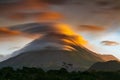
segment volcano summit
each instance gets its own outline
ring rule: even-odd
[[[87,45],[87,41],[81,36],[77,34],[69,28],[70,27],[64,24],[42,23],[31,23],[29,24],[19,25],[11,27],[9,29],[16,30],[33,35],[34,34],[38,34],[43,35],[30,43],[28,44],[23,48],[13,53],[14,54],[18,54],[18,55],[11,58],[0,63],[0,67],[4,67],[8,66],[16,68],[29,67],[40,67],[44,69],[45,70],[56,69],[65,68],[70,71],[82,70],[80,71],[86,70],[93,64],[97,62],[102,62],[104,61],[99,54],[97,54],[91,51],[85,47]]]

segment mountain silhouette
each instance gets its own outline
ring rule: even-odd
[[[98,62],[92,65],[89,69],[89,71],[119,71],[120,69],[120,62],[119,61],[111,60],[113,61],[102,62]]]

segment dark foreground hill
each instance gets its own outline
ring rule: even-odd
[[[69,72],[65,69],[63,68],[59,70],[50,70],[45,72],[45,71],[40,68],[30,68],[24,67],[21,69],[14,70],[13,68],[9,67],[1,69],[0,70],[0,80],[120,80],[120,73],[119,71],[115,72],[100,72],[102,71],[98,72],[79,72],[81,71],[77,72]]]
[[[112,60],[119,61],[119,59],[112,55],[101,55],[101,58],[105,61],[111,61]]]
[[[120,62],[118,61],[109,61],[107,62],[98,62],[93,65],[89,68],[89,71],[119,71],[120,69]]]

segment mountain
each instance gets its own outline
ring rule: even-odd
[[[106,62],[98,62],[92,65],[89,69],[89,71],[119,71],[120,69],[120,62],[118,61],[108,61]]]
[[[0,61],[2,61],[4,57],[3,55],[0,55]]]
[[[106,61],[111,61],[112,60],[119,61],[115,56],[111,55],[100,55],[103,60]]]
[[[100,55],[95,53],[86,48],[87,42],[83,37],[77,34],[71,29],[67,25],[63,24],[44,23],[43,23],[29,23],[31,24],[27,24],[10,27],[10,29],[15,30],[19,30],[19,31],[27,33],[31,35],[34,34],[38,34],[42,35],[42,36],[28,44],[23,48],[22,49],[15,52],[12,54],[18,55],[11,58],[0,63],[0,67],[4,67],[9,66],[16,68],[22,68],[23,66],[28,67],[40,67],[44,69],[45,70],[54,69],[65,68],[70,71],[77,70],[82,70],[80,71],[86,70],[92,65],[97,62],[101,62],[106,61],[100,57],[102,56]]]
[[[11,57],[11,55],[0,55],[0,62],[1,62]]]

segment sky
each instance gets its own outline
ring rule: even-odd
[[[13,30],[9,30],[8,27],[10,27],[14,25],[37,22],[56,22],[68,24],[75,32],[83,36],[88,42],[92,47],[93,48],[89,47],[89,48],[97,53],[104,54],[111,54],[115,56],[120,59],[120,37],[119,39],[120,31],[120,15],[119,17],[120,11],[120,0],[0,0],[0,53],[1,55],[5,55],[10,54],[16,50],[20,49],[30,42],[36,39],[37,35],[30,35],[24,34],[24,37],[21,33],[21,32]]]

